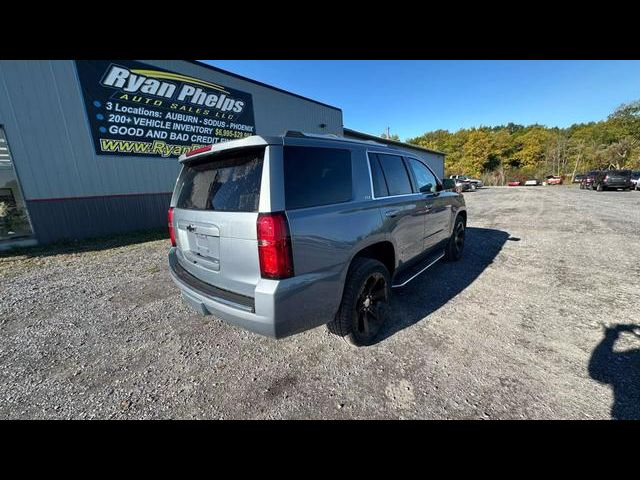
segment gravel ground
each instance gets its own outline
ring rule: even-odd
[[[58,248],[0,257],[0,418],[453,418],[457,419],[534,418],[640,418],[640,336],[602,327],[640,322],[638,303],[640,288],[640,192],[594,192],[565,187],[533,187],[529,188],[492,188],[466,194],[470,220],[464,259],[454,264],[439,263],[394,296],[392,320],[375,346],[357,349],[329,335],[324,327],[276,342],[224,324],[214,317],[200,317],[184,305],[166,270],[167,239],[120,246],[91,244],[73,251]]]

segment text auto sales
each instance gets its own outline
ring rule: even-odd
[[[171,82],[161,81],[141,75],[133,73],[127,69],[119,66],[111,65],[110,69],[105,74],[101,82],[105,86],[120,89],[123,93],[117,96],[118,99],[160,107],[164,106],[174,110],[233,120],[237,115],[241,114],[245,106],[244,101],[231,98],[224,93],[212,93],[200,88],[185,83],[178,89],[177,85]],[[164,99],[175,101],[167,105]],[[151,95],[157,98],[145,97],[141,94]],[[175,102],[182,102],[186,104],[181,105]]]

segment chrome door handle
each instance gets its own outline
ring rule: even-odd
[[[385,216],[391,218],[396,217],[399,213],[399,211],[397,210],[389,210],[385,212]]]

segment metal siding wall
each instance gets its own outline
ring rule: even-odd
[[[165,226],[166,212],[179,169],[177,159],[106,156],[99,156],[95,153],[74,61],[2,61],[0,65],[0,124],[4,125],[18,177],[26,200],[37,238],[42,244],[66,238],[81,238]],[[289,129],[342,135],[342,112],[325,106],[183,61],[150,61],[143,61],[154,66],[226,85],[252,94],[257,134],[267,135],[280,134]],[[121,194],[155,194],[132,197],[107,197]],[[67,199],[69,197],[89,197],[106,196],[102,198]],[[320,123],[328,124],[324,130],[319,128]]]
[[[170,202],[171,194],[160,194],[158,195],[138,195],[115,197],[104,197],[42,201],[28,201],[27,205],[33,222],[37,225],[36,236],[38,242],[44,244],[62,240],[71,240],[166,227],[167,220],[167,212]]]
[[[0,82],[3,91],[0,97],[0,122],[5,125],[5,130],[14,155],[15,166],[26,200],[130,193],[148,193],[169,192],[173,188],[179,167],[175,159],[138,158],[95,155],[79,84],[73,61],[1,61],[0,66]]]
[[[26,200],[85,196],[168,192],[173,189],[179,168],[176,159],[106,156],[95,154],[75,66],[72,61],[0,61],[0,122],[4,125]],[[340,111],[242,80],[184,61],[143,61],[151,65],[223,84],[252,94],[257,133],[267,135],[283,133],[286,129],[342,134],[342,115]],[[319,123],[327,123],[327,129],[319,129]]]
[[[425,162],[434,172],[441,180],[444,176],[444,155],[437,154],[428,152],[422,152],[415,150],[409,150],[412,154]]]

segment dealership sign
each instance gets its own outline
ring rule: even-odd
[[[249,136],[255,133],[255,128],[252,99],[250,94],[204,80],[172,72],[133,61],[75,61],[97,155],[122,155],[168,157],[177,157],[188,151],[201,146]]]

